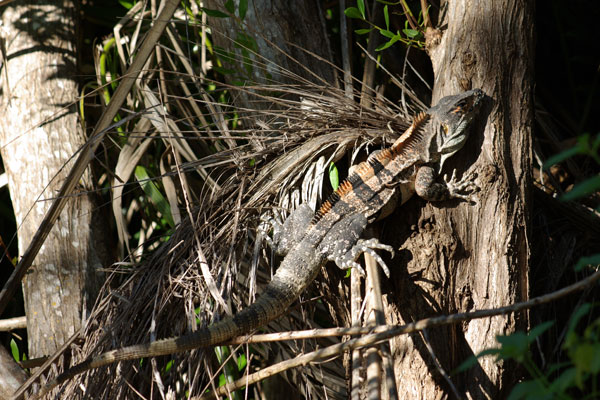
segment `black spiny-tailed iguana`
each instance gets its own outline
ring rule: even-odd
[[[409,129],[396,140],[391,147],[372,153],[366,161],[359,164],[349,176],[315,214],[308,205],[302,205],[293,212],[282,226],[275,226],[273,244],[276,251],[285,256],[275,275],[256,302],[232,317],[183,336],[159,340],[151,343],[134,345],[110,351],[87,360],[73,367],[49,382],[38,394],[43,395],[60,383],[90,369],[101,367],[118,361],[165,355],[218,344],[236,336],[250,333],[283,314],[315,278],[326,260],[334,261],[340,268],[360,267],[355,259],[362,253],[370,253],[387,272],[387,268],[375,249],[380,249],[392,252],[392,247],[379,243],[376,239],[364,240],[359,238],[367,224],[386,213],[386,205],[392,201],[403,203],[414,193],[431,202],[456,198],[467,200],[476,187],[467,178],[457,182],[454,172],[452,178],[441,183],[434,183],[444,161],[460,149],[466,140],[470,123],[480,107],[484,94],[479,88],[456,95],[442,98],[437,105],[416,117]]]

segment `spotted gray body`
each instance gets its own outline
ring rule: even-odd
[[[437,201],[455,198],[468,200],[476,188],[467,178],[457,182],[454,173],[451,179],[439,183],[435,182],[443,162],[462,147],[467,138],[469,124],[479,109],[484,93],[476,89],[458,95],[445,97],[435,106],[417,116],[411,126],[391,147],[375,152],[364,162],[359,165],[315,214],[308,205],[302,205],[291,214],[283,225],[274,224],[273,240],[268,240],[276,251],[285,256],[274,277],[255,303],[231,317],[199,330],[179,337],[163,339],[150,343],[130,346],[110,351],[76,365],[48,383],[38,395],[46,393],[58,384],[85,371],[120,361],[165,355],[218,344],[234,337],[250,333],[283,314],[315,278],[327,259],[346,269],[352,267],[362,270],[356,260],[361,253],[370,253],[388,274],[387,267],[375,250],[380,249],[392,252],[392,248],[373,239],[367,240],[359,238],[368,223],[390,212],[390,203],[403,203],[415,192],[426,200]]]

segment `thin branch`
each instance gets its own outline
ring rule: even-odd
[[[215,392],[192,398],[196,400],[213,399],[215,395],[224,395],[228,392],[244,387],[286,370],[314,362],[329,360],[338,356],[343,352],[362,347],[372,346],[400,335],[423,330],[427,328],[458,323],[483,318],[508,314],[531,308],[535,306],[555,301],[565,296],[585,288],[600,279],[600,270],[585,279],[557,291],[524,302],[516,303],[512,305],[495,309],[487,309],[470,312],[428,318],[401,326],[380,326],[372,329],[371,334],[334,345],[276,364],[221,387]],[[365,330],[369,328],[338,328],[341,335],[347,335],[349,330]]]
[[[413,15],[412,12],[406,2],[406,0],[401,0],[400,3],[404,11],[404,13],[410,25],[413,30],[419,30],[418,24]]]
[[[16,329],[21,329],[26,328],[26,319],[25,315],[20,317],[11,318],[0,320],[0,331],[10,331]]]
[[[352,99],[353,95],[352,79],[351,70],[349,51],[348,39],[347,20],[344,12],[345,8],[345,0],[340,0],[339,9],[340,7],[340,30],[341,46],[342,62],[344,74],[344,89],[345,93],[348,98]]]
[[[427,2],[427,0],[421,0],[421,6],[423,18],[424,25],[427,30],[427,28],[431,28],[433,27],[431,21],[429,17],[428,10],[429,6]]]
[[[433,348],[431,345],[428,334],[426,328],[421,332],[422,338],[431,357],[435,367],[440,375],[442,376],[450,388],[456,399],[460,399],[461,397],[456,387],[450,377],[440,363],[438,358],[435,353]]]

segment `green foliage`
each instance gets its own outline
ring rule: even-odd
[[[162,194],[156,184],[150,177],[145,167],[137,165],[135,169],[135,176],[140,186],[146,195],[147,197],[160,213],[162,223],[167,225],[172,228],[175,225],[169,203]]]
[[[236,15],[236,5],[234,0],[227,0],[224,4],[225,9],[227,10],[229,14],[225,13],[221,11],[207,8],[202,8],[202,11],[206,14],[211,17],[220,18],[227,18]],[[241,19],[239,20],[244,20],[248,9],[248,0],[240,0],[237,9],[237,16]]]
[[[14,339],[11,339],[10,343],[11,353],[15,361],[21,361],[20,354],[17,343],[16,342]]]
[[[600,164],[600,133],[593,137],[587,133],[577,138],[577,143],[573,148],[567,149],[549,158],[543,165],[543,169],[547,169],[556,164],[575,156],[587,156],[593,159],[596,163]],[[583,181],[578,184],[570,191],[559,198],[563,201],[571,201],[585,197],[600,190],[600,176],[596,175]]]
[[[223,386],[230,382],[233,382],[239,378],[242,371],[247,367],[247,361],[244,355],[237,357],[237,363],[233,358],[228,346],[218,346],[214,349],[219,363],[223,366],[223,371],[219,376],[219,387]],[[230,393],[230,398],[242,400],[243,396],[243,390],[240,390]]]
[[[202,11],[206,14],[211,17],[220,18],[227,18],[230,16],[229,15],[225,13],[218,10],[215,10],[206,8],[202,8]]]
[[[119,4],[126,9],[129,10],[134,6],[134,2],[122,0],[118,0]]]
[[[600,134],[598,134],[593,139],[590,134],[586,133],[581,136],[577,139],[577,143],[574,147],[565,150],[549,158],[543,165],[543,169],[548,169],[553,165],[559,163],[577,155],[586,155],[592,157],[600,165],[600,157],[599,153],[600,143]]]
[[[490,355],[496,356],[497,360],[513,360],[521,364],[527,371],[532,378],[518,383],[507,399],[512,400],[569,399],[594,399],[600,397],[600,393],[597,386],[600,370],[600,317],[582,329],[582,333],[578,333],[577,327],[582,319],[590,314],[593,307],[589,304],[585,304],[576,310],[570,321],[565,340],[562,347],[568,358],[568,362],[550,364],[544,372],[536,365],[531,355],[530,348],[534,341],[553,325],[552,321],[544,323],[532,329],[529,333],[517,332],[511,335],[496,337],[501,347],[486,350],[464,362],[456,372],[464,372],[476,364],[479,357]]]
[[[361,28],[354,31],[359,35],[364,35],[369,33],[373,30],[377,30],[387,41],[376,48],[376,51],[381,51],[388,48],[397,42],[401,42],[409,46],[420,48],[424,48],[425,44],[423,40],[425,28],[422,12],[420,12],[417,21],[419,25],[417,30],[410,27],[408,19],[405,20],[405,25],[404,29],[394,32],[390,30],[390,10],[389,6],[398,6],[399,3],[392,3],[381,0],[376,0],[380,3],[384,4],[383,11],[385,23],[385,28],[379,27],[368,20],[365,11],[366,6],[364,0],[357,0],[357,7],[349,7],[344,10],[345,15],[349,18],[361,20],[370,26],[370,28]],[[405,1],[402,3],[408,14],[413,15]],[[405,13],[401,10],[393,13],[401,15]]]
[[[331,162],[330,166],[329,167],[329,177],[330,183],[333,189],[336,190],[339,186],[340,182],[339,181],[339,173],[335,163]]]

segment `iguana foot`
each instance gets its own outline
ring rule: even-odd
[[[328,259],[335,262],[340,269],[346,269],[353,268],[364,276],[365,272],[361,265],[356,261],[361,254],[366,253],[372,256],[381,267],[388,278],[390,277],[390,273],[389,269],[382,258],[376,251],[378,249],[384,250],[390,252],[393,258],[394,254],[394,251],[392,247],[381,243],[376,239],[360,239],[347,251],[341,246],[335,249],[328,257]]]
[[[447,175],[444,175],[444,181],[448,190],[450,198],[458,198],[467,201],[471,203],[476,203],[476,196],[473,194],[477,192],[481,189],[474,183],[474,179],[478,176],[475,174],[470,174],[466,176],[459,180],[457,180],[456,175],[456,169],[453,169],[452,177],[448,180]]]

